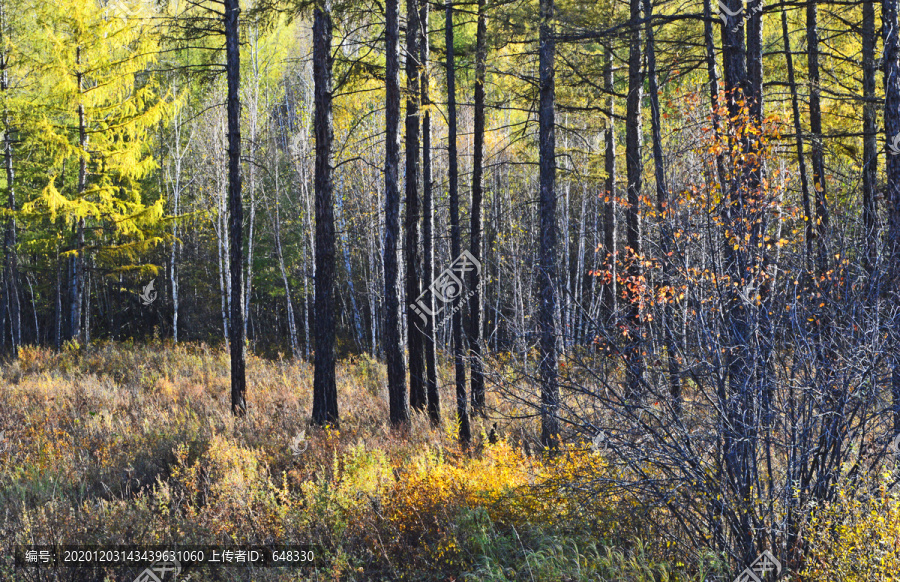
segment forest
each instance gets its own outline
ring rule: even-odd
[[[0,0],[0,580],[177,580],[716,581],[886,581],[900,566],[900,0],[217,0]],[[198,554],[256,548],[268,561],[221,565]],[[90,557],[81,564],[63,558],[67,547]]]

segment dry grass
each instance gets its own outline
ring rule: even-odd
[[[406,433],[389,430],[384,366],[363,356],[340,363],[337,379],[342,422],[339,431],[309,428],[313,371],[303,362],[248,359],[248,415],[237,421],[229,412],[227,353],[201,345],[99,345],[83,350],[71,345],[60,353],[42,348],[23,348],[18,360],[1,368],[0,425],[7,447],[0,461],[0,505],[5,509],[0,534],[4,547],[25,543],[166,544],[315,543],[324,557],[321,568],[302,571],[194,571],[190,580],[594,580],[619,559],[598,542],[617,527],[615,501],[606,497],[594,507],[571,503],[562,491],[539,486],[568,469],[603,471],[602,457],[573,449],[551,462],[527,456],[507,442],[485,443],[483,421],[475,421],[475,449],[466,454],[456,446],[452,411],[447,410],[442,428],[434,429],[418,414]],[[290,442],[304,431],[310,445],[298,455],[291,453]],[[3,566],[7,579],[50,579]],[[63,573],[60,579],[82,580],[84,573]]]

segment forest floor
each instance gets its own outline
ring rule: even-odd
[[[89,570],[13,568],[10,552],[18,544],[90,544],[106,546],[313,544],[316,566],[300,568],[186,567],[177,580],[511,580],[535,581],[628,580],[713,580],[693,563],[690,576],[681,560],[660,558],[660,542],[642,526],[642,512],[613,495],[571,495],[572,475],[602,475],[607,469],[603,456],[587,447],[568,447],[551,459],[526,454],[521,444],[528,430],[527,420],[516,431],[506,428],[492,444],[486,435],[492,420],[475,419],[473,448],[465,453],[456,445],[450,393],[444,393],[444,426],[435,429],[418,413],[405,433],[389,430],[384,366],[364,356],[346,360],[338,365],[340,430],[309,428],[313,370],[303,362],[265,360],[251,356],[248,361],[248,415],[238,421],[230,414],[227,352],[200,345],[98,344],[87,350],[26,348],[0,371],[0,507],[4,513],[0,527],[0,580],[136,580],[143,568],[111,568],[104,573]]]

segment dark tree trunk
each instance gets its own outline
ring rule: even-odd
[[[19,280],[17,257],[17,243],[16,222],[14,218],[9,218],[4,238],[5,277],[6,289],[4,296],[8,304],[13,355],[17,355],[17,350],[21,342],[21,326]],[[8,110],[4,110],[3,115],[4,137],[4,162],[7,184],[7,207],[12,213],[17,209],[15,193],[15,179],[13,163],[13,145],[12,130]],[[0,89],[5,95],[9,90],[8,68],[10,57],[9,53],[5,50],[0,56]],[[4,2],[0,2],[0,45],[6,47],[7,38],[6,33],[7,22]]]
[[[650,98],[652,147],[656,188],[656,208],[660,224],[660,248],[663,274],[662,283],[668,286],[671,267],[669,261],[669,252],[672,247],[672,240],[668,222],[668,217],[671,211],[666,183],[663,153],[662,149],[659,101],[659,91],[656,70],[654,32],[652,22],[652,0],[644,0],[644,8],[647,25],[646,33],[648,89]],[[674,320],[671,303],[665,303],[663,310],[663,330],[667,356],[670,394],[674,411],[680,415],[682,407],[682,399],[679,366],[674,330]]]
[[[898,38],[898,0],[883,0],[882,11],[883,28],[885,97],[884,122],[886,144],[896,144],[900,134],[900,38]],[[888,240],[889,274],[889,281],[895,290],[900,279],[900,155],[889,154],[886,158],[886,197],[889,208]],[[892,401],[894,433],[900,433],[900,358],[897,354],[898,335],[900,335],[900,318],[895,315],[893,325],[894,330],[892,372]]]
[[[640,276],[641,235],[640,230],[640,200],[642,192],[642,119],[641,108],[643,87],[641,33],[640,27],[641,13],[641,0],[630,0],[631,27],[629,57],[629,82],[626,106],[626,167],[627,181],[626,234],[628,273],[633,279]],[[641,351],[641,327],[637,300],[633,298],[625,298],[628,303],[628,320],[629,332],[625,349],[628,398],[636,398],[642,391],[642,387],[644,363]]]
[[[429,95],[430,75],[428,66],[430,46],[428,31],[429,7],[428,2],[421,2],[420,13],[420,25],[421,39],[419,48],[422,74],[421,83],[421,98],[424,111],[422,118],[423,223],[423,280],[425,286],[429,286],[435,277],[434,258],[434,210],[432,173],[430,99]],[[427,310],[424,316],[426,320],[423,328],[425,357],[427,407],[430,420],[435,425],[440,424],[440,398],[437,382],[437,361],[435,336],[434,297],[429,290],[424,299]]]
[[[556,288],[557,280],[556,257],[557,238],[555,178],[555,41],[553,37],[554,0],[540,0],[539,59],[540,90],[539,119],[540,213],[540,249],[538,286],[540,295],[539,315],[540,335],[541,413],[542,425],[541,440],[544,447],[554,449],[558,446],[559,430],[557,412],[559,401],[556,317]]]
[[[827,250],[825,236],[828,220],[823,143],[822,138],[822,120],[820,100],[819,41],[817,21],[818,7],[817,0],[810,0],[807,4],[807,44],[809,87],[809,101],[811,144],[811,154],[815,207],[815,224],[816,238],[818,242],[817,267],[820,272],[827,270]]]
[[[721,127],[720,110],[719,78],[716,65],[716,55],[714,42],[713,23],[711,12],[711,0],[704,0],[704,39],[712,114],[712,120],[714,135],[717,140],[721,138]],[[717,179],[723,192],[727,191],[726,177],[723,157],[721,153],[716,153],[716,167]]]
[[[471,254],[483,265],[482,239],[483,171],[485,127],[485,94],[486,40],[485,0],[478,0],[478,10],[476,34],[474,105],[473,166],[471,194]],[[482,311],[483,296],[481,270],[475,269],[470,272],[469,291],[472,294],[469,301],[469,340],[471,375],[471,394],[473,406],[473,413],[483,413],[485,404],[485,386],[482,365],[483,330]]]
[[[781,20],[788,79],[791,95],[792,112],[794,127],[801,188],[801,197],[806,223],[806,259],[808,264],[812,259],[812,243],[814,236],[814,222],[812,218],[805,157],[804,152],[804,144],[799,106],[799,101],[795,77],[792,52],[788,27],[786,6],[782,0]]]
[[[451,244],[452,261],[461,256],[461,238],[459,212],[456,99],[455,86],[455,62],[453,16],[453,1],[446,3],[446,23],[445,28],[446,48],[446,67],[448,102],[449,193]],[[466,447],[471,440],[466,391],[465,364],[465,353],[463,342],[461,310],[456,309],[451,318],[457,406],[457,416],[459,424],[459,441]]]
[[[416,311],[415,303],[421,292],[419,245],[419,198],[418,189],[419,163],[420,69],[418,44],[420,40],[418,4],[417,0],[407,0],[406,61],[407,92],[406,97],[406,172],[405,182],[406,210],[405,233],[407,320],[409,363],[410,405],[414,410],[423,411],[427,405],[424,341],[425,332]]]
[[[878,160],[877,129],[877,115],[875,99],[876,72],[875,59],[876,42],[875,23],[875,9],[873,0],[864,0],[862,6],[862,29],[863,89],[864,100],[863,113],[864,132],[863,145],[863,213],[865,260],[865,266],[868,272],[872,273],[877,257],[877,214],[876,189]]]
[[[724,323],[728,346],[728,381],[731,394],[719,394],[728,422],[723,431],[723,454],[727,487],[744,507],[732,528],[735,550],[740,561],[748,563],[753,559],[755,551],[751,503],[755,454],[751,392],[751,363],[755,361],[755,353],[749,335],[749,312],[737,290],[729,291],[728,308]],[[746,277],[752,270],[749,254],[743,243],[748,232],[747,198],[753,192],[755,165],[741,160],[755,160],[750,131],[744,131],[745,136],[737,146],[744,155],[734,160],[734,176],[724,193],[722,218],[726,236],[724,247],[724,273],[738,283],[735,287],[742,288],[747,284]],[[759,93],[748,79],[746,50],[744,44],[744,24],[742,0],[725,0],[725,6],[731,15],[722,25],[723,67],[728,113],[736,129],[749,122],[740,110]]]
[[[400,144],[399,124],[400,114],[399,47],[399,0],[388,0],[386,6],[386,110],[385,208],[384,272],[385,282],[385,304],[384,346],[387,366],[390,416],[391,424],[395,427],[406,424],[409,419],[409,402],[406,384],[406,366],[403,349],[400,310],[400,291],[398,249],[400,233],[400,199],[399,184]]]
[[[617,226],[616,203],[616,148],[614,114],[615,103],[614,88],[614,67],[612,50],[608,45],[605,50],[604,87],[608,95],[606,105],[609,111],[604,135],[605,147],[605,171],[606,175],[603,211],[603,229],[604,265],[611,278],[601,286],[602,324],[608,328],[613,325],[612,319],[616,311],[617,301]]]
[[[746,49],[747,57],[747,75],[749,83],[748,99],[751,117],[756,124],[761,124],[763,104],[762,82],[763,78],[762,43],[763,45],[762,29],[763,11],[764,7],[763,0],[748,0],[746,9],[748,13],[747,18],[747,44]]]
[[[243,290],[243,240],[242,233],[243,219],[242,196],[240,112],[241,106],[239,94],[240,89],[239,0],[224,0],[224,19],[227,85],[227,97],[229,200],[229,229],[230,251],[229,262],[231,282],[231,291],[229,336],[231,363],[231,402],[233,415],[242,416],[246,410],[245,344],[243,340],[245,333]]]
[[[313,33],[313,54],[316,152],[315,173],[315,205],[316,227],[315,260],[316,264],[314,309],[316,314],[313,401],[313,422],[320,425],[330,424],[337,425],[339,419],[335,373],[335,244],[334,211],[331,151],[333,138],[332,117],[332,56],[331,51],[332,29],[329,0],[325,0],[314,12]]]
[[[82,216],[75,225],[76,253],[72,259],[70,281],[70,339],[81,341],[81,316],[83,283],[84,245],[84,234],[85,220]],[[77,190],[79,197],[85,192],[87,179],[87,147],[88,141],[86,123],[86,114],[83,101],[80,101],[78,107],[79,137],[79,145],[80,151]],[[81,50],[79,46],[76,50],[76,64],[79,70],[76,74],[77,82],[77,90],[80,96],[84,91],[84,80],[81,68]]]

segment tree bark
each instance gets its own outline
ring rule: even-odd
[[[423,277],[424,285],[430,285],[435,276],[434,259],[434,211],[431,144],[431,105],[429,93],[430,84],[429,61],[430,44],[429,37],[429,6],[427,2],[421,2],[419,19],[421,39],[419,45],[422,76],[421,81],[421,97],[423,110],[422,125],[423,221],[422,225],[423,253]],[[426,320],[423,330],[426,376],[426,391],[428,415],[433,425],[440,424],[440,398],[437,381],[437,363],[434,308],[434,297],[429,291],[424,298],[427,307]]]
[[[10,325],[12,352],[16,357],[21,341],[21,317],[18,264],[17,259],[17,241],[16,220],[11,217],[7,222],[4,240],[5,275],[6,289],[5,297],[9,305]],[[4,163],[7,186],[7,209],[14,213],[17,209],[15,190],[15,176],[13,164],[13,147],[12,128],[7,107],[3,113],[4,139]],[[4,94],[8,94],[9,88],[8,70],[10,58],[9,52],[5,50],[0,55],[0,89]],[[7,39],[7,23],[5,2],[0,2],[0,46],[6,47]]]
[[[662,283],[667,286],[670,281],[670,269],[669,252],[673,245],[667,217],[671,211],[666,182],[662,147],[658,81],[656,72],[655,43],[652,21],[652,0],[644,0],[647,41],[647,69],[651,116],[651,133],[656,189],[656,208],[660,224],[660,249],[663,275]],[[680,416],[682,406],[682,398],[679,365],[674,330],[674,320],[671,303],[664,299],[663,314],[663,331],[668,368],[670,394],[674,411]]]
[[[331,50],[332,28],[329,2],[326,0],[314,9],[313,35],[315,102],[316,163],[315,172],[316,257],[315,296],[314,308],[316,313],[313,400],[313,422],[319,425],[338,425],[338,409],[335,373],[335,306],[334,301],[335,253],[334,209],[331,152],[333,139],[332,116],[332,59]]]
[[[781,21],[788,80],[791,94],[791,102],[800,179],[802,204],[806,221],[806,258],[808,266],[813,257],[812,244],[814,236],[814,222],[811,211],[804,146],[803,133],[800,114],[798,93],[795,78],[793,59],[788,27],[786,6],[782,0]]]
[[[811,154],[815,207],[815,230],[817,242],[817,268],[821,274],[827,269],[827,248],[825,236],[829,218],[827,204],[823,145],[822,138],[822,120],[820,98],[819,51],[819,41],[817,21],[818,7],[818,0],[809,0],[806,8],[808,72],[809,78],[809,101],[811,144]]]
[[[405,128],[406,132],[406,164],[405,191],[406,199],[405,244],[406,266],[406,303],[409,363],[410,405],[414,410],[423,411],[427,403],[425,369],[424,332],[414,306],[421,292],[421,285],[419,249],[419,196],[418,189],[419,167],[420,68],[418,44],[420,40],[418,0],[406,0],[407,18],[406,43],[406,79],[407,83]]]
[[[554,0],[540,0],[539,53],[540,96],[539,109],[539,162],[540,184],[540,249],[538,286],[540,295],[539,315],[541,358],[540,366],[541,384],[541,417],[542,421],[541,440],[544,447],[554,449],[558,446],[559,430],[557,414],[559,403],[556,315],[556,290],[557,280],[556,257],[557,238],[555,176],[556,170],[555,149],[555,41],[553,36]]]
[[[82,216],[75,225],[76,253],[72,259],[72,264],[70,280],[70,339],[81,341],[81,335],[82,295],[83,291],[84,237],[85,220]],[[84,93],[84,75],[82,69],[81,50],[79,46],[76,50],[76,70],[77,89],[79,96],[78,112],[79,134],[79,147],[81,152],[79,158],[79,169],[77,187],[77,193],[79,198],[83,195],[86,189],[87,173],[87,145],[88,141],[86,123],[86,113],[82,97]]]
[[[643,86],[641,34],[640,26],[641,14],[641,0],[630,0],[631,24],[629,58],[629,84],[626,105],[626,167],[627,179],[626,236],[628,271],[628,276],[633,279],[639,278],[641,273],[639,258],[641,254],[640,210],[643,171],[642,156],[642,114],[641,110]],[[628,309],[628,335],[625,348],[626,382],[629,398],[636,398],[641,394],[644,366],[641,343],[641,328],[640,315],[636,298],[630,298]]]
[[[483,174],[485,131],[485,103],[486,37],[485,0],[478,0],[478,9],[476,31],[474,105],[473,162],[470,216],[471,254],[483,265],[482,233]],[[482,367],[483,329],[483,298],[481,270],[475,269],[470,272],[469,291],[472,295],[469,300],[469,340],[471,379],[471,393],[473,413],[483,413],[485,404],[485,385]]]
[[[245,339],[244,307],[242,278],[243,274],[243,226],[240,117],[240,64],[239,21],[240,9],[238,0],[224,0],[224,18],[227,88],[229,227],[230,248],[229,263],[231,283],[230,320],[229,324],[231,367],[231,396],[232,414],[241,416],[246,412]]]
[[[891,144],[900,137],[900,37],[898,37],[898,0],[883,0],[882,10],[884,55],[884,84],[885,88],[884,127],[886,143]],[[888,280],[894,290],[900,280],[900,155],[888,154],[886,158],[886,197],[889,208],[888,238],[889,276]],[[900,336],[900,317],[894,316],[893,328],[892,394],[893,429],[895,433],[900,433],[900,356],[896,353]]]
[[[863,94],[864,98],[863,113],[864,134],[863,141],[863,191],[864,259],[866,270],[871,273],[877,260],[877,212],[876,192],[878,159],[876,98],[875,94],[876,76],[875,56],[876,44],[875,21],[875,9],[873,0],[864,0],[862,4],[862,30],[861,34],[863,66]]]
[[[386,132],[385,181],[385,237],[384,248],[385,308],[384,346],[387,366],[390,416],[391,424],[395,427],[406,424],[409,419],[409,401],[406,386],[406,364],[403,351],[400,310],[399,266],[397,249],[400,233],[400,198],[399,187],[400,141],[399,128],[400,106],[399,55],[399,0],[388,0],[386,4]]]
[[[611,48],[607,46],[605,50],[604,86],[607,93],[607,107],[609,111],[604,135],[605,145],[605,171],[606,175],[605,186],[603,221],[603,231],[604,265],[610,279],[601,286],[603,325],[608,327],[612,325],[612,319],[617,309],[617,226],[616,201],[616,148],[614,115],[615,105],[615,86],[613,55]]]
[[[446,67],[448,102],[449,189],[451,249],[451,261],[455,261],[462,255],[459,210],[457,140],[457,126],[453,13],[454,9],[452,0],[447,2],[445,14],[446,20],[445,32],[446,48]],[[462,316],[458,308],[453,314],[451,320],[457,405],[457,417],[459,425],[459,442],[466,447],[471,440],[471,434],[467,407],[465,359],[462,330]]]

